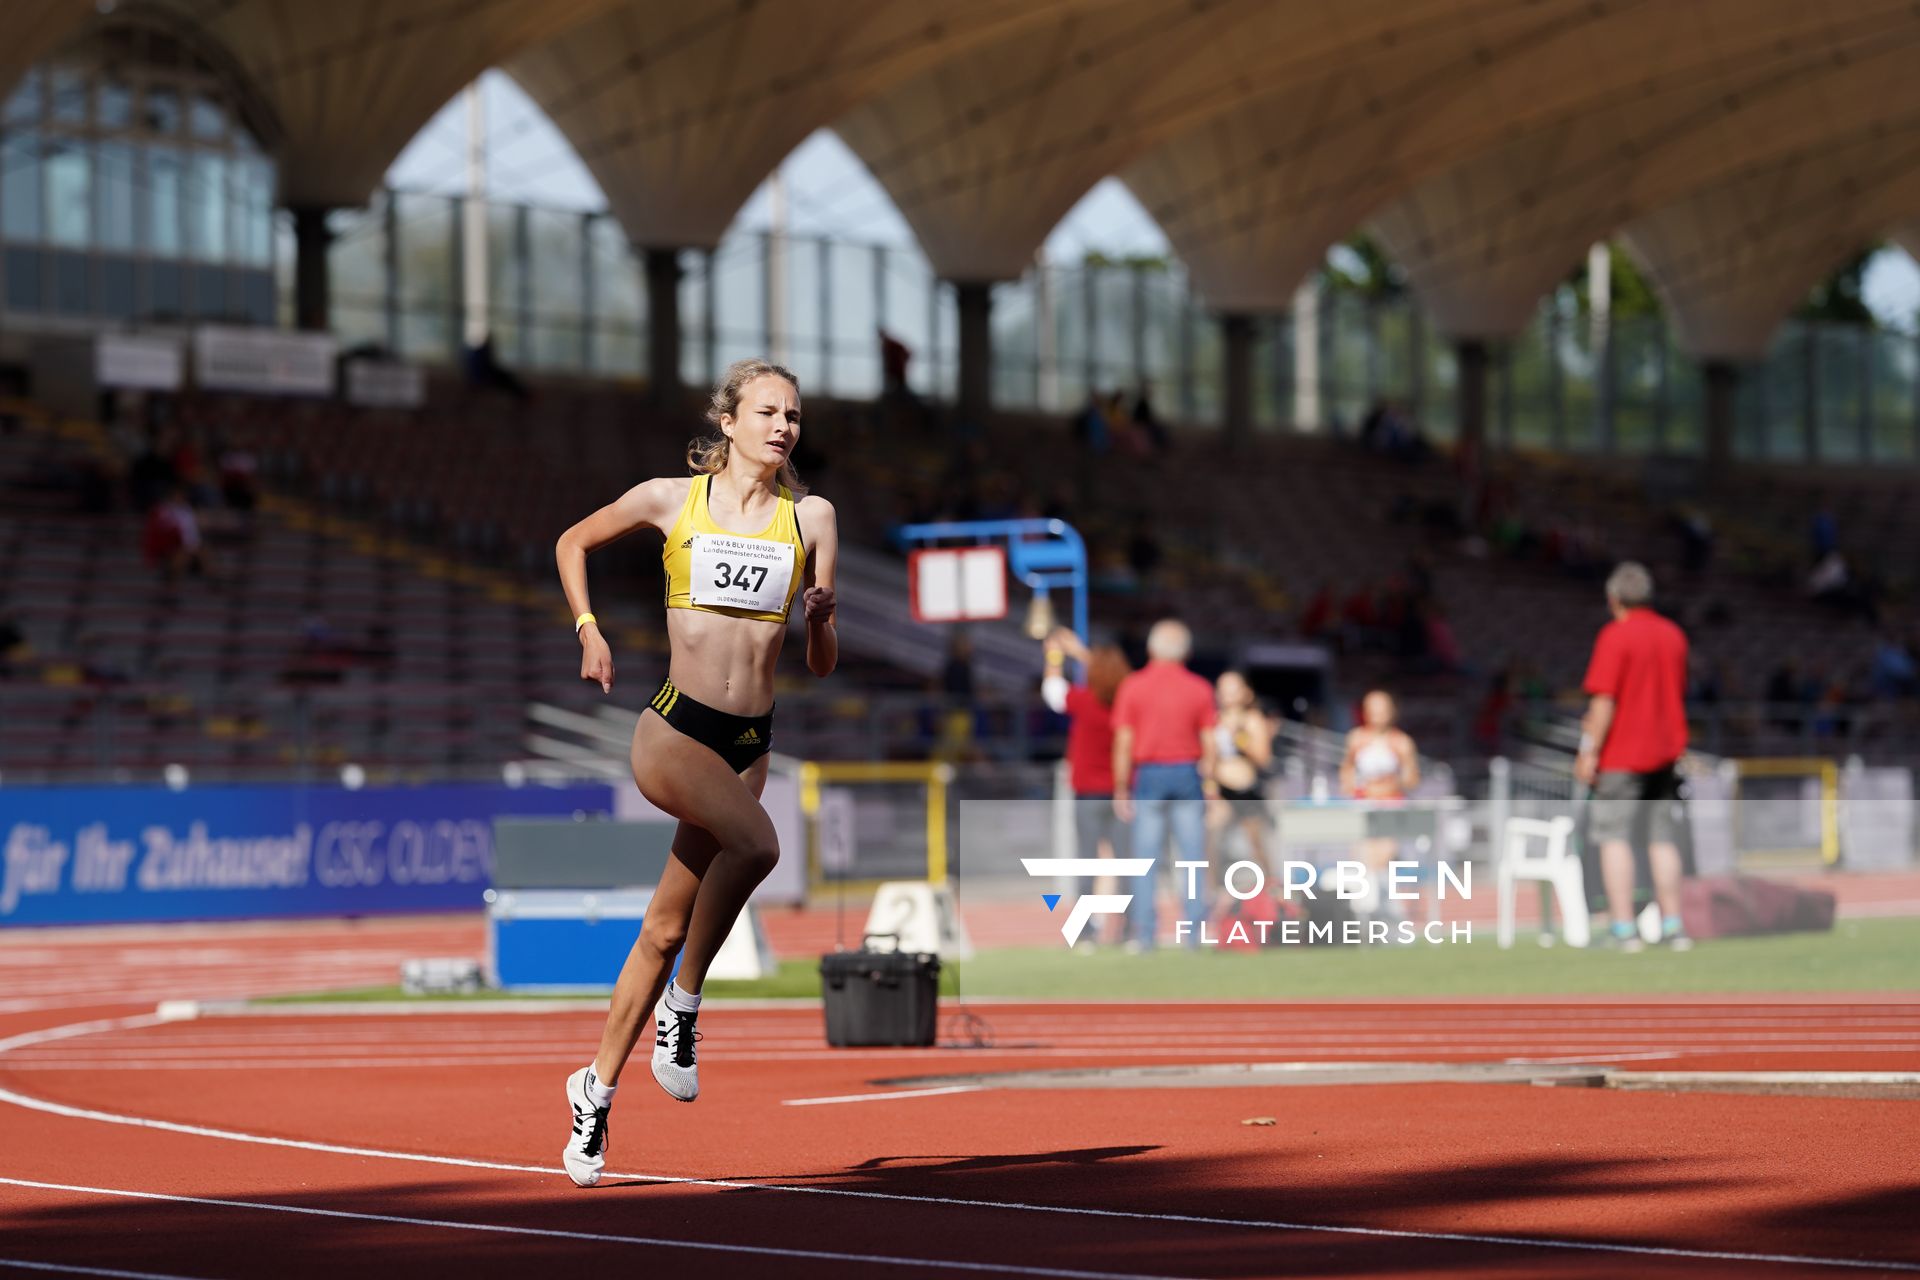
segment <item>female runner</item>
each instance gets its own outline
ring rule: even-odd
[[[1350,730],[1340,771],[1341,791],[1358,800],[1389,807],[1403,802],[1420,782],[1419,759],[1413,739],[1397,725],[1397,706],[1391,694],[1376,688],[1365,695],[1361,705],[1362,723]],[[1367,894],[1355,907],[1363,914],[1370,914],[1384,904],[1392,914],[1399,904],[1384,895],[1387,866],[1399,849],[1400,839],[1391,831],[1397,824],[1377,815],[1369,820],[1370,835],[1358,842],[1356,851],[1367,869]]]
[[[664,533],[669,675],[639,719],[630,756],[636,785],[649,802],[680,820],[669,860],[615,988],[597,1056],[566,1081],[574,1128],[563,1161],[576,1185],[598,1182],[608,1147],[608,1115],[620,1075],[650,1010],[656,1019],[653,1077],[670,1096],[690,1103],[698,1094],[695,1021],[706,971],[751,894],[779,858],[775,829],[758,800],[767,776],[776,665],[793,600],[804,586],[808,668],[819,677],[832,673],[837,661],[833,586],[838,544],[834,509],[822,497],[805,496],[789,460],[801,431],[800,395],[794,374],[764,360],[743,360],[729,367],[705,414],[717,433],[689,445],[690,476],[647,480],[565,532],[555,557],[582,648],[581,676],[610,692],[615,674],[610,652],[590,609],[585,566],[587,554],[645,526]]]
[[[1271,876],[1264,837],[1272,821],[1261,788],[1262,776],[1272,764],[1275,727],[1261,708],[1254,690],[1241,671],[1229,670],[1221,674],[1215,685],[1219,719],[1214,729],[1218,749],[1214,776],[1220,791],[1208,804],[1209,863],[1215,862],[1213,850],[1223,845],[1228,833],[1237,823],[1247,842],[1250,859],[1258,864],[1263,874]]]

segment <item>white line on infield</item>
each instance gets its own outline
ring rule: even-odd
[[[12,1258],[0,1258],[0,1271],[8,1268],[97,1277],[117,1278],[121,1280],[193,1280],[193,1278],[170,1274],[54,1263]]]
[[[982,1086],[974,1085],[955,1085],[929,1088],[783,1100],[782,1106],[806,1106],[892,1100],[981,1091]]]
[[[1875,1261],[1802,1255],[1752,1253],[1622,1243],[1294,1222],[919,1195],[851,1189],[633,1173],[605,1173],[603,1179],[750,1190],[1025,1213],[1304,1233],[1317,1233],[1657,1257],[1788,1264],[1920,1274],[1920,1262]],[[272,1137],[74,1107],[0,1088],[0,1102],[54,1115],[258,1145],[387,1160],[499,1171],[562,1175],[563,1169]],[[147,1023],[151,1014],[82,1023],[27,1033],[0,1042],[0,1055],[14,1047]]]
[[[1175,1278],[1134,1272],[1115,1272],[997,1263],[686,1240],[360,1212],[273,1203],[176,1195],[152,1192],[48,1183],[0,1177],[0,1184],[70,1193],[278,1213],[460,1231],[527,1236],[583,1242],[631,1245],[815,1261],[830,1261],[891,1267],[966,1271],[1078,1280],[1179,1280]],[[132,1274],[105,1272],[95,1274]]]

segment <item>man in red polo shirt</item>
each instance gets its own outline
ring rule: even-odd
[[[1689,643],[1679,626],[1652,611],[1653,581],[1643,565],[1626,561],[1610,575],[1605,589],[1613,620],[1599,633],[1583,686],[1592,699],[1583,722],[1575,775],[1592,785],[1591,834],[1599,846],[1613,939],[1624,951],[1641,949],[1634,922],[1635,865],[1632,840],[1646,839],[1655,895],[1663,921],[1662,939],[1678,951],[1691,948],[1680,917],[1681,860],[1677,838],[1687,816],[1676,766],[1688,743],[1684,701]]]
[[[1128,908],[1129,949],[1151,949],[1157,941],[1156,891],[1161,856],[1170,828],[1180,861],[1205,860],[1205,797],[1218,794],[1213,778],[1216,748],[1211,730],[1218,720],[1211,683],[1186,668],[1192,642],[1189,628],[1173,619],[1156,622],[1148,634],[1148,664],[1121,681],[1113,706],[1113,765],[1114,807],[1119,818],[1132,824],[1133,856],[1155,858],[1154,871],[1137,885]],[[1186,898],[1187,944],[1199,946],[1199,926],[1208,914],[1204,878],[1198,876],[1201,892]],[[1186,894],[1186,876],[1176,877],[1178,893]]]

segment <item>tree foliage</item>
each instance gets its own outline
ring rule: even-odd
[[[1865,247],[1810,292],[1796,314],[1799,318],[1871,325],[1876,323],[1875,317],[1864,301],[1864,278],[1868,263],[1881,247],[1878,243]]]

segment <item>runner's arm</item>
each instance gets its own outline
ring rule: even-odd
[[[666,528],[684,494],[683,481],[659,478],[641,483],[564,532],[555,545],[556,563],[569,608],[576,620],[576,633],[582,648],[581,678],[600,683],[604,692],[610,692],[614,674],[610,650],[597,622],[592,620],[586,570],[586,555],[643,527]]]
[[[807,664],[810,671],[821,677],[831,674],[837,665],[838,647],[834,620],[835,602],[834,586],[837,563],[837,519],[832,505],[825,498],[810,496],[802,500],[796,512],[812,549],[808,559],[803,601],[807,633]]]

